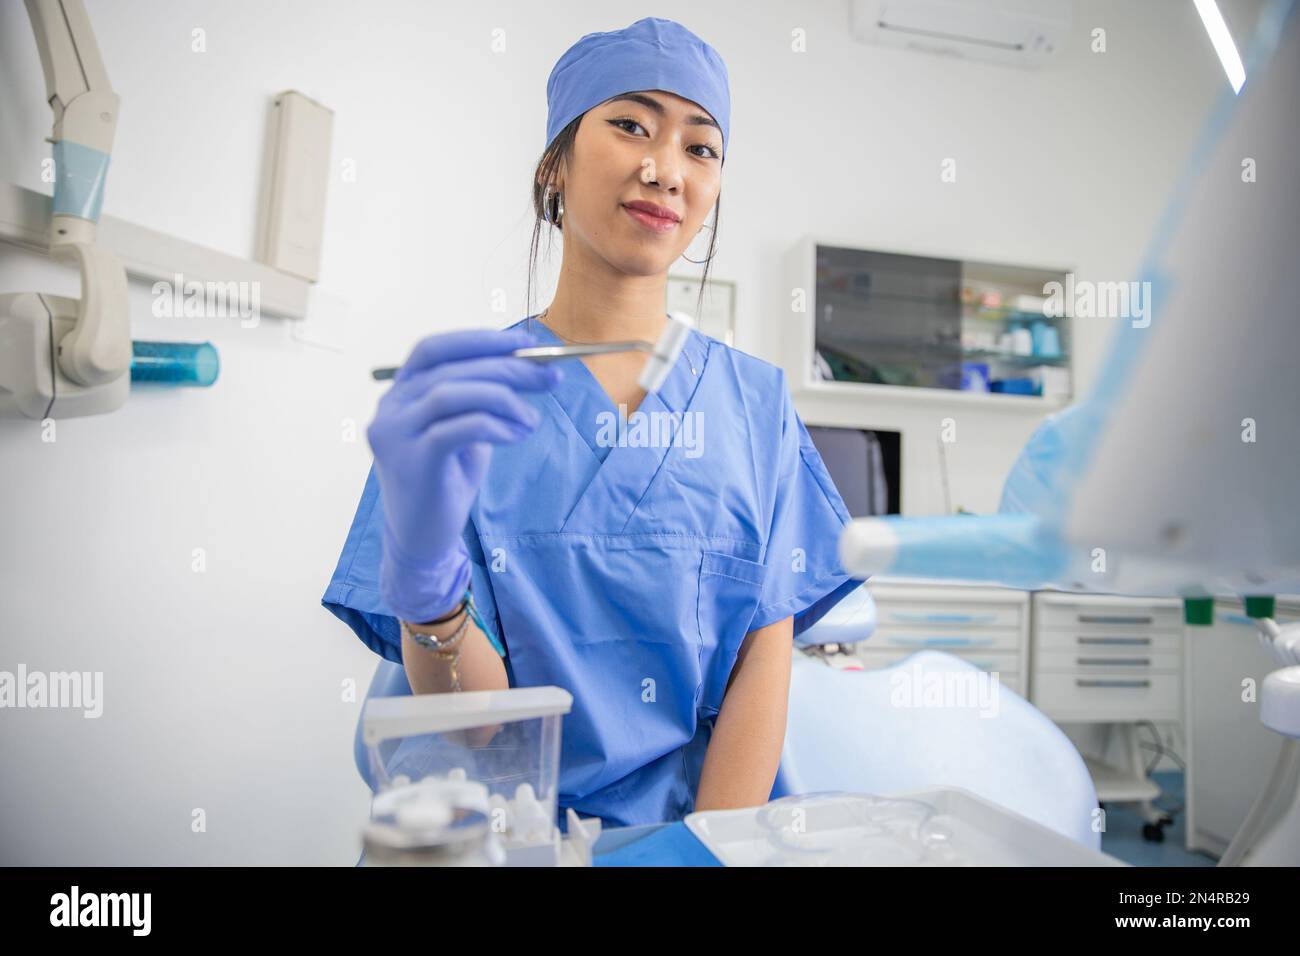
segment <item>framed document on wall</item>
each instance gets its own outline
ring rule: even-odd
[[[700,281],[694,278],[670,275],[667,284],[667,311],[683,311],[693,316],[700,331],[730,346],[735,346],[734,312],[735,282],[709,279],[702,303],[697,306],[700,289]],[[696,315],[697,307],[701,310],[701,315]]]

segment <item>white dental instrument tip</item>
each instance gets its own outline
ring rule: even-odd
[[[659,338],[638,379],[638,385],[647,392],[658,392],[664,384],[668,375],[680,356],[694,323],[692,317],[686,313],[678,311],[669,314],[669,320]]]

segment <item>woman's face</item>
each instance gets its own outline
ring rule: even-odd
[[[563,232],[567,241],[580,242],[619,271],[633,275],[664,274],[696,237],[719,195],[723,135],[712,118],[694,102],[660,90],[623,94],[589,110],[579,123],[569,168],[561,172],[564,207]],[[630,210],[628,203],[649,202],[672,212],[680,221],[651,217]]]

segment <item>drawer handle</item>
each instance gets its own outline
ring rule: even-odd
[[[1147,646],[1153,642],[1151,637],[1108,637],[1098,636],[1090,637],[1080,636],[1076,639],[1081,644],[1126,645]]]
[[[927,647],[988,646],[994,643],[992,638],[976,638],[957,636],[937,636],[933,637],[893,637],[886,640],[889,645],[910,647],[919,646]]]
[[[1129,625],[1152,624],[1154,619],[1151,615],[1121,615],[1087,614],[1081,613],[1077,615],[1080,623],[1122,624]]]
[[[1076,664],[1088,666],[1150,666],[1152,661],[1148,658],[1087,658],[1081,657],[1076,659]]]
[[[1151,686],[1150,680],[1099,679],[1084,679],[1080,678],[1075,681],[1077,687],[1131,688],[1142,688]]]
[[[993,614],[976,615],[972,614],[964,614],[919,613],[891,612],[889,616],[890,620],[902,623],[989,623],[997,621],[997,616]]]

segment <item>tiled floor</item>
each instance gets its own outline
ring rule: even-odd
[[[1137,866],[1203,867],[1216,865],[1216,859],[1198,852],[1190,853],[1184,848],[1185,812],[1175,813],[1174,822],[1164,828],[1164,841],[1159,843],[1149,842],[1142,837],[1143,820],[1135,804],[1108,804],[1106,808],[1106,829],[1102,837],[1102,851]],[[1153,774],[1153,779],[1163,791],[1156,804],[1166,808],[1180,807],[1184,802],[1184,778],[1182,772],[1172,771]]]

